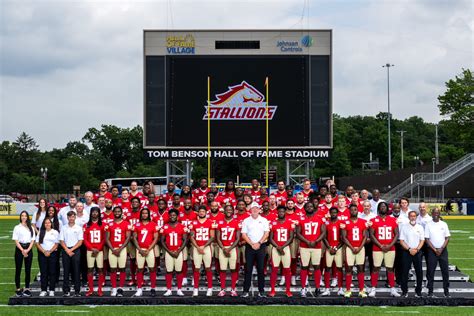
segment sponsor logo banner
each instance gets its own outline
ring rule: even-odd
[[[166,41],[167,53],[170,54],[195,54],[195,40],[193,35],[189,34],[188,34],[184,36],[168,36],[166,37]]]

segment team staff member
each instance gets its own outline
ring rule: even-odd
[[[422,297],[422,284],[423,280],[422,267],[422,250],[424,243],[424,232],[423,227],[419,224],[417,224],[417,215],[415,211],[409,211],[409,224],[406,224],[401,227],[400,238],[400,244],[403,249],[402,258],[403,264],[401,286],[402,292],[402,296],[408,297],[408,281],[409,271],[413,263],[416,275],[416,279],[415,297]]]
[[[146,262],[150,272],[151,295],[153,298],[156,294],[156,278],[155,259],[154,248],[158,240],[158,227],[156,223],[151,220],[151,214],[149,208],[143,208],[140,212],[140,221],[133,226],[133,237],[132,241],[135,245],[136,249],[137,275],[137,291],[134,296],[140,297],[144,294],[142,288],[144,281],[144,267]]]
[[[258,283],[259,297],[266,297],[264,290],[265,277],[263,272],[264,268],[264,260],[266,253],[266,245],[270,230],[268,220],[259,215],[260,209],[259,204],[254,201],[251,205],[251,216],[245,219],[242,223],[242,237],[246,243],[245,250],[245,270],[244,287],[242,297],[248,297],[251,283],[252,272],[255,261],[256,262],[258,278]]]
[[[425,240],[428,246],[427,261],[427,277],[428,297],[433,297],[433,287],[435,271],[439,261],[443,281],[444,297],[450,297],[449,292],[449,282],[448,259],[448,254],[447,247],[450,237],[450,232],[446,222],[440,220],[440,211],[436,209],[432,211],[433,221],[427,224],[425,230]]]
[[[70,296],[69,276],[71,271],[74,284],[75,295],[76,297],[81,296],[80,291],[81,287],[80,278],[80,267],[81,257],[80,248],[83,242],[83,229],[75,223],[76,217],[76,212],[72,210],[67,213],[68,224],[62,227],[59,238],[61,245],[64,251],[62,255],[63,270],[64,274],[63,279],[63,296],[67,297]]]
[[[272,266],[270,282],[271,284],[271,291],[269,295],[271,297],[275,297],[275,285],[280,264],[283,266],[282,274],[286,281],[286,294],[288,298],[293,296],[290,290],[291,282],[291,272],[290,268],[291,262],[291,254],[289,245],[293,242],[295,225],[290,221],[285,218],[286,210],[285,206],[280,205],[278,208],[278,218],[271,222],[271,229],[269,238],[271,244],[273,245],[271,255]]]
[[[25,296],[30,298],[31,294],[30,288],[31,268],[33,257],[33,253],[31,250],[35,241],[35,232],[30,221],[28,213],[25,211],[21,211],[19,218],[20,224],[16,225],[13,231],[12,241],[14,239],[16,245],[15,252],[15,274],[16,296],[19,297]],[[20,289],[20,280],[23,261],[25,262],[25,289]]]
[[[59,242],[59,231],[52,229],[52,221],[48,218],[44,219],[39,235],[36,238],[36,245],[38,249],[38,256],[41,275],[41,291],[39,296],[43,297],[47,295],[54,296],[56,277],[57,250]],[[49,284],[49,293],[47,291]]]
[[[89,289],[85,296],[90,296],[93,294],[94,290],[93,278],[94,266],[97,265],[98,275],[98,296],[103,296],[102,286],[105,280],[105,276],[103,271],[104,259],[104,252],[103,250],[105,242],[105,224],[103,224],[100,214],[100,208],[97,206],[93,206],[90,210],[90,217],[88,222],[83,226],[84,238],[84,243],[86,250],[87,272],[87,280]]]
[[[237,284],[238,276],[237,264],[238,258],[238,245],[241,235],[241,222],[233,218],[234,212],[232,205],[226,205],[224,208],[224,219],[217,222],[216,237],[217,244],[219,248],[220,280],[221,284],[221,290],[218,294],[219,297],[225,296],[226,286],[226,271],[228,267],[231,272],[231,290],[230,294],[234,297],[238,295],[235,289]]]
[[[111,296],[123,296],[123,286],[125,285],[126,273],[127,246],[130,240],[131,234],[131,227],[128,221],[123,220],[122,215],[122,208],[118,206],[113,208],[114,217],[114,221],[109,224],[105,227],[106,237],[106,244],[109,249],[108,251],[108,255],[110,270],[110,277],[112,288]],[[120,274],[119,287],[117,290],[117,270]]]
[[[42,197],[38,202],[38,206],[37,210],[33,213],[31,224],[32,222],[33,227],[35,230],[36,234],[38,234],[42,226],[43,221],[47,216],[47,205],[48,207],[46,200]]]

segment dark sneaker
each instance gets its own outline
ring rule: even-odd
[[[70,297],[70,293],[68,292],[64,292],[63,295],[63,297]]]
[[[268,296],[263,292],[259,292],[258,297],[262,298],[266,298]]]
[[[432,293],[434,292],[429,292],[427,297],[430,298],[438,298]]]
[[[320,296],[321,292],[320,288],[316,288],[314,292],[314,296],[316,297]]]
[[[75,292],[74,297],[81,297],[82,296],[80,292]]]
[[[155,297],[156,295],[156,290],[155,289],[151,289],[150,292],[151,297]]]
[[[401,297],[408,298],[408,292],[403,292],[401,295]]]
[[[117,291],[117,297],[122,297],[123,295],[123,289],[119,288]]]
[[[444,297],[447,298],[451,298],[451,296],[449,292],[444,292]]]
[[[29,290],[24,290],[23,292],[23,296],[26,297],[31,297],[31,291]]]
[[[15,292],[15,296],[18,297],[23,297],[23,293],[22,290],[18,290]]]
[[[241,296],[241,297],[245,298],[249,297],[249,293],[248,292],[244,292]]]
[[[422,298],[422,293],[420,292],[416,292],[415,297],[416,298]]]

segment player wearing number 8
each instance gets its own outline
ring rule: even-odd
[[[301,296],[306,298],[307,291],[306,287],[307,283],[309,265],[310,261],[314,268],[314,276],[316,289],[314,293],[317,297],[320,293],[321,270],[320,272],[321,250],[322,241],[326,234],[326,228],[321,218],[315,215],[314,204],[307,202],[304,207],[306,215],[300,218],[296,231],[297,238],[301,241],[300,246],[301,268],[301,286],[302,284]]]
[[[83,227],[84,242],[87,252],[86,251],[87,259],[87,266],[88,270],[87,275],[88,285],[89,289],[85,296],[91,296],[94,291],[93,276],[94,266],[97,265],[98,275],[99,273],[98,284],[98,296],[103,296],[102,287],[105,280],[105,276],[103,272],[104,253],[103,250],[105,242],[105,228],[102,222],[100,214],[100,208],[95,206],[91,208],[89,221]]]
[[[114,217],[114,221],[105,227],[106,235],[106,243],[109,249],[109,254],[108,254],[110,270],[110,277],[112,288],[111,296],[123,296],[123,287],[125,283],[126,275],[125,269],[126,265],[127,251],[126,247],[129,242],[131,233],[130,232],[131,228],[129,222],[122,219],[122,208],[118,206],[113,208]],[[117,290],[117,271],[121,272],[120,273],[119,287]]]
[[[156,223],[151,220],[151,214],[149,208],[143,208],[140,212],[140,221],[133,226],[133,236],[132,241],[134,244],[136,249],[137,273],[137,291],[134,296],[138,297],[142,296],[142,288],[144,281],[144,276],[143,272],[145,263],[145,260],[150,271],[151,295],[152,297],[156,295],[155,286],[156,288],[156,278],[155,259],[154,248],[158,240],[158,227]]]
[[[378,281],[380,268],[383,260],[387,271],[387,277],[389,286],[391,289],[391,296],[396,297],[400,297],[395,288],[395,275],[393,270],[395,258],[395,244],[398,240],[399,234],[398,226],[396,218],[387,215],[388,205],[386,202],[380,202],[377,207],[377,213],[379,215],[370,221],[370,237],[373,243],[373,270],[371,276],[371,285],[372,287],[369,293],[369,297],[375,297],[376,293],[376,286]]]

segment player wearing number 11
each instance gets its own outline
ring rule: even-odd
[[[103,272],[104,255],[103,250],[105,242],[105,230],[104,232],[105,225],[102,224],[100,213],[100,208],[96,206],[91,208],[89,221],[83,227],[84,242],[87,252],[87,266],[88,268],[87,277],[89,289],[85,296],[90,296],[94,293],[93,278],[94,265],[97,265],[98,275],[99,273],[98,282],[98,296],[103,296],[102,287],[105,280],[105,276]]]

